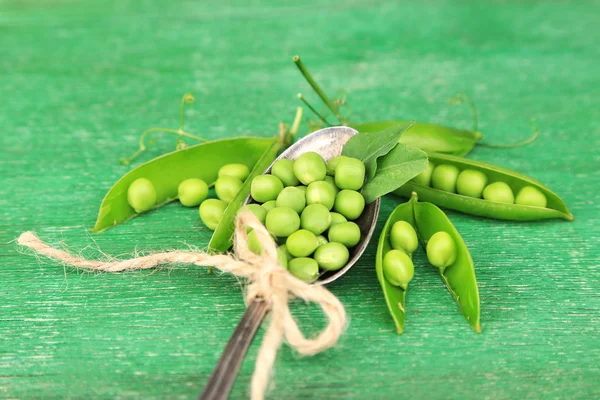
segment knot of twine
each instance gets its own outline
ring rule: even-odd
[[[248,285],[245,297],[247,304],[259,298],[266,302],[271,314],[270,322],[259,349],[251,384],[251,398],[255,400],[263,399],[278,349],[284,340],[301,355],[314,355],[334,345],[346,326],[346,316],[343,304],[322,285],[306,283],[294,277],[278,264],[276,244],[266,229],[251,212],[244,212],[237,217],[235,225],[234,244],[235,255],[216,254],[212,255],[203,252],[185,251],[171,251],[153,254],[126,260],[112,261],[87,260],[64,251],[56,249],[40,240],[33,232],[26,232],[20,235],[17,241],[19,245],[29,248],[40,254],[72,267],[98,271],[115,272],[130,270],[149,269],[166,264],[189,264],[198,266],[215,267],[222,271],[247,279]],[[313,339],[306,338],[292,316],[288,304],[290,297],[295,297],[318,304],[322,309],[328,320],[326,327]],[[247,238],[247,228],[253,228],[262,247],[262,254],[258,255],[249,250]]]

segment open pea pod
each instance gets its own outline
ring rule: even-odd
[[[414,204],[414,218],[417,230],[421,242],[425,248],[429,240],[436,232],[444,231],[450,235],[456,246],[456,258],[453,264],[443,269],[439,269],[442,278],[448,289],[454,297],[460,309],[464,316],[476,332],[481,332],[480,319],[480,301],[474,266],[469,250],[457,230],[443,211],[433,204],[425,202],[416,202],[417,195],[413,194],[410,202]]]
[[[560,218],[571,221],[574,219],[563,200],[556,194],[539,181],[515,171],[483,162],[450,155],[435,153],[428,153],[429,161],[436,166],[447,164],[455,166],[461,171],[468,169],[480,171],[486,175],[488,183],[503,182],[507,184],[516,195],[523,187],[530,186],[536,188],[546,197],[547,203],[546,207],[540,207],[518,204],[495,202],[479,198],[471,197],[426,186],[410,181],[398,189],[393,193],[405,197],[410,197],[412,192],[416,192],[421,200],[433,203],[441,207],[451,209],[473,215],[503,220],[526,221]]]
[[[481,132],[465,130],[422,122],[415,122],[410,129],[401,136],[398,142],[408,145],[418,147],[427,152],[433,152],[463,156],[469,153],[477,143],[483,136]],[[403,124],[408,123],[403,121],[381,121],[377,122],[370,122],[350,125],[360,132],[380,132],[394,125]]]
[[[376,271],[378,279],[382,288],[385,300],[396,327],[397,333],[400,334],[404,331],[405,313],[406,290],[398,286],[394,286],[385,278],[383,270],[383,259],[386,253],[392,249],[390,239],[390,232],[393,225],[399,221],[406,221],[415,228],[413,208],[415,201],[411,201],[401,204],[392,212],[383,229],[379,239],[376,255]]]
[[[246,164],[251,170],[267,150],[281,145],[281,137],[266,138],[244,137],[230,139],[223,139],[192,146],[160,156],[133,169],[120,178],[108,192],[102,201],[96,223],[92,231],[99,232],[122,223],[139,215],[129,204],[127,198],[128,188],[132,182],[139,178],[145,178],[151,181],[154,186],[157,196],[155,209],[178,198],[178,185],[184,180],[191,178],[203,179],[208,185],[212,185],[217,178],[219,169],[226,164],[235,163]]]

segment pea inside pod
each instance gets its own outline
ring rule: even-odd
[[[542,183],[530,177],[512,170],[483,162],[444,154],[428,153],[429,160],[437,166],[446,165],[461,171],[458,177],[458,194],[453,192],[429,185],[424,185],[411,181],[395,191],[395,194],[409,198],[414,191],[418,194],[420,200],[430,202],[439,206],[477,216],[504,220],[525,221],[560,218],[570,221],[574,218],[561,198]],[[470,171],[465,178],[466,171]],[[480,191],[483,198],[479,198]],[[516,192],[518,197],[513,197]]]

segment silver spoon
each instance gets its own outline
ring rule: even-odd
[[[256,298],[247,308],[242,318],[239,322],[205,388],[201,395],[199,400],[222,400],[227,399],[246,353],[268,310],[266,302]],[[315,132],[303,138],[283,152],[275,161],[284,158],[294,160],[304,153],[309,152],[315,152],[319,154],[327,161],[341,154],[344,144],[358,132],[350,127],[330,127]],[[350,257],[348,263],[339,270],[326,272],[320,276],[315,284],[325,285],[334,282],[347,272],[358,260],[365,250],[373,233],[376,224],[380,206],[380,199],[366,206],[361,216],[355,221],[361,229],[361,241],[350,250]],[[252,200],[249,195],[244,204],[249,204]],[[270,173],[272,165],[263,173]]]

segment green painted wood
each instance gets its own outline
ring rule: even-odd
[[[482,305],[482,334],[474,334],[423,254],[415,254],[416,276],[407,297],[408,310],[405,335],[396,336],[374,270],[376,240],[349,275],[330,289],[346,304],[351,323],[337,347],[314,357],[300,358],[285,346],[279,353],[270,398],[434,398],[438,399],[589,398],[599,397],[600,221],[600,101],[598,2],[430,1],[399,5],[394,2],[231,2],[92,0],[1,0],[0,9],[0,264],[0,398],[192,398],[200,392],[244,308],[239,283],[231,277],[183,267],[115,275],[82,273],[17,253],[13,240],[21,231],[33,229],[45,240],[95,258],[103,253],[120,256],[139,251],[206,246],[210,234],[198,220],[197,211],[173,204],[98,235],[90,234],[102,196],[128,168],[118,165],[118,158],[135,150],[139,132],[152,125],[177,126],[179,96],[191,90],[198,101],[189,111],[188,130],[209,138],[276,134],[278,120],[292,120],[299,90],[316,102],[290,60],[298,52],[329,92],[345,87],[357,120],[414,119],[470,128],[468,111],[447,105],[445,100],[456,92],[466,92],[476,100],[486,141],[498,143],[516,141],[529,135],[528,119],[536,116],[543,135],[530,147],[501,151],[478,148],[471,157],[513,168],[539,179],[564,198],[577,220],[522,224],[480,219],[448,213],[469,246],[476,265]],[[317,308],[297,303],[293,309],[309,335],[324,323]],[[246,398],[256,349],[254,345],[231,397]],[[173,149],[175,139],[162,137],[145,159]],[[398,200],[385,198],[379,227]]]

